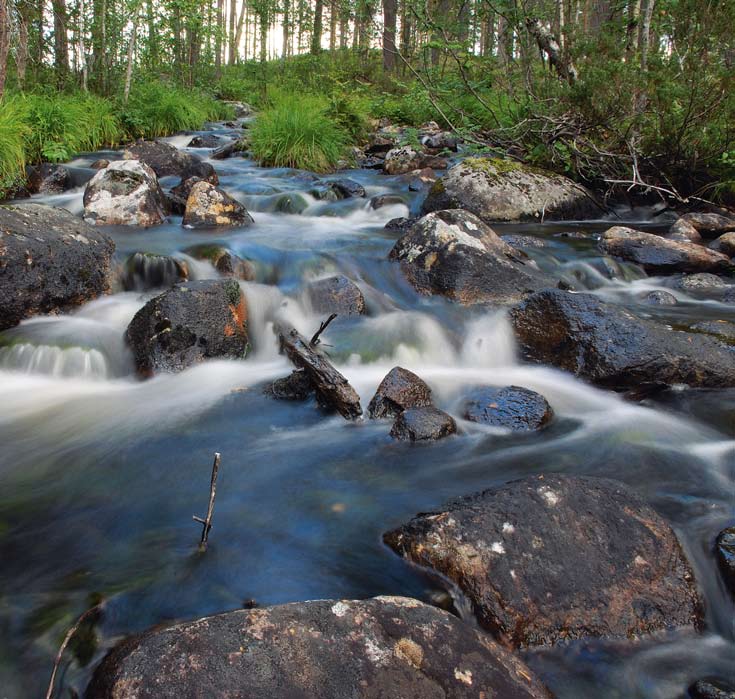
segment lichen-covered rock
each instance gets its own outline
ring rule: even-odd
[[[133,353],[136,368],[142,376],[149,376],[158,371],[176,372],[210,358],[244,358],[249,348],[246,303],[237,280],[206,280],[178,284],[168,291],[152,299],[136,313],[126,331],[126,340]]]
[[[428,214],[415,222],[397,242],[389,254],[390,258],[400,262],[403,273],[418,292],[426,295],[437,294],[466,305],[481,303],[510,303],[520,300],[532,291],[554,285],[554,281],[540,271],[534,262],[524,253],[508,245],[477,217],[468,212],[456,209]]]
[[[728,286],[726,282],[720,277],[714,274],[708,273],[698,273],[694,274],[688,274],[675,281],[675,287],[684,291],[709,291],[715,289],[721,289]]]
[[[58,194],[64,192],[72,187],[72,182],[70,174],[67,168],[62,165],[47,163],[43,163],[35,166],[28,166],[26,169],[27,183],[27,188],[30,193],[53,194]]]
[[[209,261],[220,274],[233,277],[247,281],[254,281],[256,278],[256,269],[253,263],[249,260],[241,258],[223,246],[217,245],[202,244],[187,248],[184,252],[196,259]]]
[[[645,385],[652,387],[685,384],[696,387],[716,387],[735,386],[735,354],[715,339],[705,335],[675,331],[650,320],[644,320],[618,306],[605,303],[594,295],[549,289],[533,295],[511,311],[510,317],[520,348],[528,360],[553,365],[606,387],[618,389],[636,388]]]
[[[675,296],[669,292],[661,290],[656,290],[647,293],[642,299],[645,304],[654,306],[671,305],[676,305],[678,302]]]
[[[383,167],[386,173],[390,175],[395,175],[404,174],[416,169],[420,169],[423,165],[423,158],[421,154],[409,146],[402,146],[393,148],[386,153]]]
[[[87,185],[83,196],[84,210],[84,220],[94,225],[132,225],[148,227],[160,224],[166,220],[165,199],[154,172],[145,164],[136,160],[112,161],[106,168],[97,172]]]
[[[427,213],[444,209],[464,209],[474,214],[487,223],[509,221],[587,218],[599,215],[604,211],[589,191],[565,177],[526,166],[516,162],[494,158],[468,158],[449,169],[445,176],[433,185],[423,205],[422,212]]]
[[[134,290],[143,291],[154,289],[170,287],[179,282],[188,280],[189,271],[185,262],[170,256],[140,252],[136,252],[127,259],[123,268],[122,283],[124,290]]]
[[[199,181],[192,185],[186,204],[182,225],[189,228],[246,226],[251,224],[253,220],[245,207],[222,190],[205,181]]]
[[[394,439],[416,441],[435,441],[456,433],[457,429],[455,420],[447,413],[432,406],[409,408],[398,414],[389,433]]]
[[[198,181],[206,181],[215,186],[219,184],[219,179],[217,174],[213,167],[210,163],[203,161],[197,161],[188,166],[183,170],[180,183],[170,189],[167,195],[168,200],[171,211],[176,214],[183,215],[186,208],[186,204],[192,188]]]
[[[723,234],[714,241],[712,243],[710,247],[714,250],[722,253],[730,257],[735,257],[735,232],[729,232]]]
[[[153,170],[158,177],[174,175],[181,177],[186,169],[194,164],[199,158],[179,150],[170,144],[162,141],[154,141],[138,140],[124,150],[123,155],[124,160],[137,160],[143,162]]]
[[[719,533],[716,540],[715,551],[718,563],[724,579],[731,594],[735,599],[735,526],[730,526]]]
[[[550,422],[553,417],[553,411],[545,397],[529,389],[516,386],[497,387],[489,386],[482,386],[476,388],[466,396],[463,407],[463,417],[470,421],[509,429],[515,431],[529,431],[538,430]]]
[[[341,316],[361,315],[365,313],[365,299],[358,286],[344,275],[337,275],[327,278],[317,280],[308,284],[305,291],[307,301],[312,310],[317,313],[336,313]]]
[[[598,246],[601,252],[640,265],[646,272],[660,274],[683,272],[695,273],[700,272],[727,272],[733,265],[727,256],[695,243],[669,239],[654,234],[642,232],[620,226],[616,226],[602,233]]]
[[[110,291],[110,264],[115,247],[111,238],[64,210],[41,205],[29,204],[18,207],[5,205],[0,208],[0,331],[15,326],[24,319],[40,314],[65,312]]]
[[[317,600],[251,610],[240,610],[152,631],[120,643],[99,665],[87,690],[87,699],[182,699],[186,697],[209,697],[213,699],[432,699],[548,699],[548,692],[521,659],[449,613],[407,598],[379,597],[366,600]]]
[[[437,512],[422,513],[403,526],[384,535],[387,545],[414,563],[434,569],[458,585],[469,598],[481,625],[507,646],[519,648],[554,644],[585,637],[632,638],[673,627],[701,626],[702,603],[690,567],[670,526],[624,485],[603,479],[549,475],[522,479],[454,501]]]
[[[411,408],[430,406],[432,402],[432,393],[430,388],[422,379],[412,372],[401,367],[394,367],[382,380],[368,406],[368,413],[371,418],[379,418],[396,416],[405,410]]]

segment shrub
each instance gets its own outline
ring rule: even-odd
[[[272,105],[260,114],[251,131],[251,151],[264,166],[291,167],[322,172],[332,170],[343,155],[348,139],[346,132],[328,115],[329,105],[324,99],[308,95],[278,96],[272,99]]]

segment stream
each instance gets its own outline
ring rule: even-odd
[[[121,637],[161,623],[240,608],[254,600],[261,606],[300,600],[404,595],[430,602],[442,595],[438,582],[406,563],[381,543],[382,533],[452,498],[535,473],[560,473],[606,477],[627,483],[671,523],[692,564],[707,607],[705,633],[674,633],[634,643],[589,640],[523,654],[558,699],[665,699],[683,697],[690,682],[705,677],[735,678],[735,609],[717,569],[712,549],[715,536],[733,521],[735,498],[735,388],[717,391],[672,389],[637,404],[552,368],[520,364],[504,311],[459,306],[439,297],[419,297],[387,256],[399,233],[383,230],[387,220],[417,212],[424,194],[409,192],[406,179],[361,169],[338,173],[362,183],[369,195],[398,194],[407,202],[373,210],[365,198],[326,202],[308,196],[315,176],[294,170],[261,168],[243,157],[213,162],[223,189],[246,205],[256,222],[251,227],[213,232],[182,229],[180,216],[155,229],[111,228],[119,264],[137,250],[185,258],[194,279],[218,277],[211,264],[193,260],[182,251],[196,243],[221,243],[256,265],[257,281],[240,282],[247,300],[253,351],[245,361],[210,361],[178,374],[138,380],[122,335],[133,316],[155,292],[117,291],[66,315],[33,318],[0,335],[0,475],[0,699],[43,697],[60,640],[79,615],[101,597],[107,601],[95,632],[74,642],[61,669],[64,684],[82,692],[97,661]],[[262,389],[292,369],[277,347],[273,323],[288,322],[310,337],[324,318],[311,310],[301,294],[305,282],[337,273],[356,281],[366,298],[367,315],[336,320],[322,336],[332,360],[359,393],[364,408],[387,371],[398,364],[415,372],[432,386],[436,405],[456,416],[463,391],[477,383],[526,386],[546,396],[557,416],[548,428],[532,434],[514,434],[457,419],[463,435],[424,445],[392,440],[389,420],[348,421],[319,411],[313,401],[295,403],[272,400]],[[540,267],[640,314],[674,325],[700,319],[735,320],[735,306],[673,288],[672,279],[647,277],[633,266],[601,258],[594,235],[612,225],[607,221],[494,225],[499,234],[533,236],[544,245],[523,247]],[[197,551],[201,528],[191,518],[206,512],[213,452],[222,454],[213,528],[205,555]],[[35,195],[32,200],[81,214],[83,186],[60,195]],[[301,194],[309,205],[300,215],[276,211],[282,193]],[[645,306],[640,299],[652,289],[667,289],[681,302],[675,306]],[[81,155],[69,164],[80,181],[91,177],[90,163],[114,151]],[[656,230],[648,211],[619,211],[640,229]],[[208,132],[228,135],[227,126],[213,124]],[[191,135],[166,139],[183,148]],[[188,149],[207,158],[209,149]]]

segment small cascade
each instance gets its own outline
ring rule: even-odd
[[[41,374],[59,378],[105,379],[109,377],[109,371],[107,362],[103,354],[99,350],[76,347],[64,348],[48,345],[35,345],[27,343],[19,343],[9,346],[0,348],[0,368],[10,371],[16,371],[31,374]]]
[[[127,291],[144,291],[160,288],[167,288],[181,281],[186,281],[189,277],[190,271],[187,263],[170,256],[136,252],[126,260],[122,273],[122,286]]]

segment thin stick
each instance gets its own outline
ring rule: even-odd
[[[216,486],[221,454],[215,452],[210,487],[210,493],[207,514],[205,519],[193,515],[193,519],[203,525],[203,529],[200,544],[200,549],[205,550],[207,545],[209,532],[210,531],[216,494]]]
[[[86,618],[94,612],[99,611],[104,604],[100,603],[92,607],[83,613],[78,619],[74,625],[70,628],[65,636],[56,656],[49,684],[46,695],[46,699],[52,699],[56,676],[66,648],[71,639],[77,631]]]
[[[319,328],[309,342],[310,346],[314,347],[319,344],[320,340],[319,339],[320,336],[332,321],[337,317],[337,313],[332,313],[327,319],[321,323]]]

